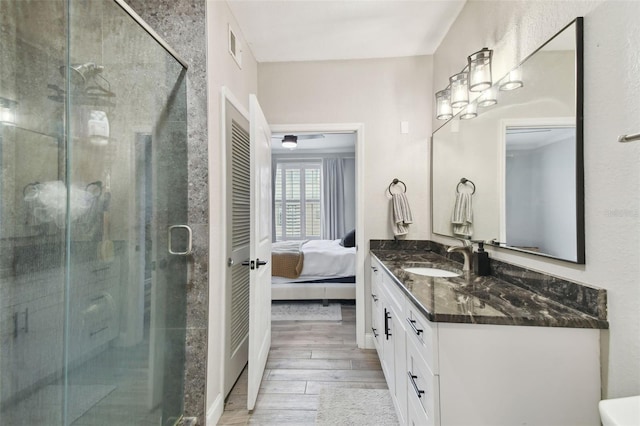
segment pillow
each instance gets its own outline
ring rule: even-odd
[[[340,242],[340,245],[345,247],[346,248],[355,247],[355,229],[345,235]]]

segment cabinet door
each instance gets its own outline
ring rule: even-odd
[[[392,395],[395,395],[395,389],[394,344],[394,328],[393,330],[394,319],[390,309],[385,305],[383,303],[381,320],[382,330],[381,338],[382,340],[382,351],[383,355],[381,361],[382,368],[388,383],[389,389]]]
[[[371,310],[372,320],[371,329],[374,339],[374,343],[380,359],[382,360],[383,356],[382,349],[382,339],[384,338],[384,334],[382,318],[383,314],[383,308],[382,293],[378,285],[376,280],[372,280],[371,299]],[[372,271],[372,275],[381,273]]]
[[[382,333],[384,358],[382,361],[383,368],[400,423],[405,424],[407,411],[406,392],[406,363],[405,331],[402,326],[401,317],[398,313],[395,304],[390,302],[387,293],[383,291],[384,296],[385,294],[383,309],[383,335]]]
[[[399,418],[401,424],[405,424],[407,416],[407,386],[406,363],[406,338],[402,320],[402,315],[392,308],[391,311],[391,327],[393,344],[394,362],[394,386],[395,384],[394,400]]]
[[[5,288],[3,293],[9,297],[0,299],[0,368],[3,380],[0,380],[0,402],[5,402],[13,396],[26,391],[42,380],[62,370],[64,317],[62,309],[63,303],[62,281],[60,270],[56,269],[46,272],[23,275],[15,280],[11,288]],[[52,409],[52,420],[54,415]]]

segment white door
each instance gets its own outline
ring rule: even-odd
[[[271,343],[271,183],[271,134],[269,126],[254,94],[250,96],[251,184],[251,218],[250,269],[250,306],[249,329],[248,394],[247,406],[248,410],[253,410],[257,397]]]
[[[227,266],[225,300],[225,316],[224,396],[228,394],[247,364],[248,360],[249,306],[250,271],[249,266],[243,266],[243,262],[249,261],[251,236],[250,231],[251,194],[250,179],[251,174],[250,159],[251,150],[248,113],[242,111],[227,97],[224,110],[225,136],[226,152],[227,178],[227,246],[226,250]]]

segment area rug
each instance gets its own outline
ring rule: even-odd
[[[325,307],[319,302],[311,302],[302,301],[298,302],[272,302],[272,321],[342,321],[341,306],[339,303],[331,303]]]
[[[395,426],[399,425],[389,390],[371,389],[333,388],[323,388],[320,393],[318,410],[316,416],[316,425],[323,426],[360,426],[365,425],[388,426]]]
[[[2,417],[2,424],[15,425],[50,424],[62,424],[62,414],[63,406],[62,402],[64,389],[62,385],[49,385],[43,387],[25,399],[13,405]],[[72,424],[94,406],[116,389],[115,386],[105,385],[69,385],[68,390],[68,424]]]

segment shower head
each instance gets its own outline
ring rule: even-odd
[[[77,85],[84,85],[90,78],[95,76],[103,71],[104,67],[103,66],[99,66],[92,62],[88,62],[83,64],[73,64],[69,66],[70,72],[70,79],[72,84]],[[61,73],[64,77],[66,74],[66,68],[67,67],[63,66],[59,68]]]

